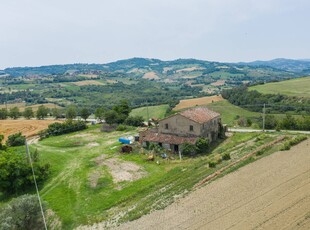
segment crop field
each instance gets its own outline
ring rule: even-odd
[[[74,82],[73,84],[78,86],[91,85],[104,85],[104,83],[94,80],[84,80],[86,81],[82,81]]]
[[[24,109],[29,107],[31,108],[35,111],[37,110],[39,106],[43,105],[48,108],[50,109],[57,108],[63,108],[55,104],[51,103],[38,104],[32,105],[27,106],[26,103],[22,102],[21,103],[17,103],[9,104],[7,106],[8,109],[16,107],[18,107],[21,113],[22,111],[26,110]],[[6,105],[5,104],[1,104],[0,107],[0,109],[5,108],[6,108]]]
[[[138,130],[126,132],[114,132],[108,133],[100,132],[100,125],[90,127],[86,130],[56,137],[51,137],[33,144],[30,147],[31,151],[38,150],[42,162],[50,163],[52,174],[47,182],[40,187],[40,193],[50,209],[57,215],[62,223],[63,229],[72,229],[80,226],[81,230],[99,222],[103,227],[98,229],[103,229],[107,226],[115,226],[116,224],[136,219],[153,210],[161,209],[172,203],[178,197],[185,194],[204,178],[232,162],[236,161],[252,151],[279,138],[281,134],[269,134],[251,133],[235,134],[212,148],[212,154],[199,156],[195,158],[184,157],[181,162],[176,155],[172,154],[171,159],[167,160],[157,156],[155,161],[147,161],[149,151],[134,145],[134,151],[130,154],[120,154],[120,146],[118,142],[118,137],[137,134]],[[230,152],[231,160],[220,162],[221,155]],[[218,162],[216,168],[211,168],[207,165],[209,161]],[[283,143],[278,143],[272,147],[272,151],[278,149]]]
[[[211,104],[211,103],[224,100],[221,96],[208,96],[210,97],[205,97],[197,98],[182,100],[180,102],[173,110],[180,110],[197,106],[201,106]]]
[[[156,211],[135,221],[120,226],[116,229],[152,229],[155,225],[157,229],[305,229],[310,229],[310,179],[309,175],[310,171],[310,155],[308,151],[310,143],[309,139],[287,151],[277,152],[265,158],[250,164],[224,177],[193,192],[188,196],[180,199],[175,203],[163,210]]]
[[[156,118],[160,119],[164,118],[166,111],[167,110],[169,106],[167,105],[160,105],[158,106],[153,106],[143,107],[137,108],[132,110],[130,114],[132,116],[141,116],[143,117],[146,122],[148,118]]]
[[[261,93],[268,94],[274,94],[275,92],[281,94],[290,96],[305,97],[310,97],[310,77],[303,77],[305,78],[300,78],[284,81],[279,82],[269,83],[262,85],[258,85],[248,88],[251,90],[256,90]]]
[[[27,137],[35,136],[38,132],[42,130],[47,128],[49,124],[57,122],[61,122],[60,121],[50,120],[0,120],[0,134],[4,135],[4,141],[6,140],[9,135],[14,134],[20,132]]]

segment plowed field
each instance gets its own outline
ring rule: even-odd
[[[6,140],[8,136],[15,133],[20,132],[27,137],[30,137],[35,135],[40,131],[47,128],[49,124],[57,122],[54,120],[0,120],[0,134],[4,135]],[[56,121],[59,122],[61,121]]]
[[[177,105],[176,106],[173,110],[181,110],[187,108],[198,106],[207,105],[213,102],[214,102],[225,100],[221,97],[223,96],[208,96],[210,97],[192,98],[194,99],[181,100],[179,104]]]
[[[162,230],[167,229],[310,229],[310,140],[307,140],[287,151],[278,152],[248,165],[193,192],[189,196],[182,198],[165,209],[156,211],[137,220],[120,226],[118,229],[158,229]]]

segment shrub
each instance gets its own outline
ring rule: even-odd
[[[26,140],[25,136],[22,135],[20,131],[19,133],[13,134],[9,136],[7,142],[6,140],[6,145],[9,146],[21,146],[25,144],[25,140]]]
[[[46,130],[42,131],[39,134],[41,140],[50,136],[56,136],[64,134],[82,130],[86,129],[87,127],[86,123],[83,121],[78,121],[68,120],[63,123],[59,123],[57,122],[50,124]]]
[[[231,158],[230,153],[226,153],[222,156],[222,160],[230,160]]]
[[[116,131],[125,131],[127,129],[126,125],[123,125],[121,124],[117,126]]]
[[[128,125],[136,127],[143,126],[143,121],[144,121],[142,116],[130,116],[125,120],[125,124]]]
[[[307,138],[307,136],[301,135],[302,136],[297,136],[290,140],[284,143],[284,144],[281,148],[280,150],[282,151],[289,150],[292,146],[296,145],[304,140],[308,139]]]
[[[197,151],[197,147],[194,145],[189,143],[185,143],[181,145],[182,153],[184,155],[191,156],[195,155],[196,151]]]
[[[215,168],[216,166],[216,162],[215,161],[212,161],[208,162],[209,167],[211,168]]]
[[[21,196],[14,199],[5,206],[0,210],[0,229],[22,229],[29,230],[44,229],[44,224],[38,199],[36,195],[30,195],[26,194],[26,195]],[[45,212],[46,206],[43,201],[43,208]]]
[[[196,152],[200,154],[202,153],[206,153],[209,147],[209,140],[205,138],[199,137],[201,138],[198,138],[195,144],[196,148]]]

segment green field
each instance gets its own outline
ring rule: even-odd
[[[254,112],[249,111],[240,107],[234,105],[230,103],[226,100],[222,100],[224,101],[215,102],[211,104],[210,103],[207,107],[221,114],[222,120],[223,123],[228,125],[231,126],[235,125],[236,118],[239,116],[240,117],[254,119],[258,119],[261,115],[260,113]]]
[[[158,106],[153,106],[143,107],[137,108],[132,110],[130,114],[132,116],[141,116],[143,117],[145,121],[149,118],[156,118],[160,119],[164,118],[167,108],[168,110],[168,105],[160,105]]]
[[[289,96],[306,97],[310,97],[310,77],[303,77],[305,78],[301,78],[284,81],[279,82],[269,83],[262,85],[258,85],[248,88],[251,90],[256,90],[261,93],[266,94],[281,94]]]
[[[49,179],[40,190],[43,200],[47,202],[48,207],[57,215],[62,223],[63,229],[72,229],[80,225],[92,224],[97,222],[117,220],[117,223],[136,219],[151,211],[165,207],[174,201],[174,197],[184,194],[192,189],[194,185],[213,172],[265,144],[278,138],[278,134],[244,133],[237,133],[213,147],[212,154],[200,156],[195,158],[184,158],[181,162],[176,155],[172,155],[175,160],[165,160],[158,157],[153,161],[146,161],[148,151],[136,146],[132,154],[121,154],[119,151],[120,145],[117,140],[120,136],[136,134],[137,130],[131,131],[127,133],[121,132],[104,133],[100,131],[100,126],[93,126],[86,130],[62,136],[52,137],[31,145],[31,150],[38,149],[41,156],[41,161],[50,163],[52,173]],[[118,182],[114,180],[115,170],[119,173],[126,173],[126,167],[118,169],[120,164],[132,164],[136,167],[140,167],[139,171],[143,172],[143,177],[134,181],[124,181]],[[208,162],[213,161],[217,162],[224,153],[230,153],[232,160],[220,162],[215,168],[208,167]],[[103,162],[112,161],[110,167]],[[274,146],[275,151],[280,146]]]

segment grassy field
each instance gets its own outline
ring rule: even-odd
[[[208,105],[207,107],[221,114],[222,119],[223,123],[229,125],[229,126],[233,126],[235,123],[235,121],[238,116],[241,117],[245,118],[256,119],[260,117],[261,115],[260,113],[254,112],[249,111],[242,108],[234,105],[225,100],[216,102],[213,103]]]
[[[306,97],[310,97],[310,77],[303,77],[305,78],[301,78],[284,81],[272,83],[267,83],[267,84],[250,87],[250,90],[256,90],[261,93],[268,94],[273,94],[277,93],[290,96]]]
[[[59,216],[64,229],[72,229],[78,226],[104,221],[108,224],[136,219],[152,210],[160,209],[173,202],[174,198],[191,190],[193,186],[210,174],[222,167],[254,150],[263,144],[268,143],[278,138],[278,134],[267,134],[253,133],[235,134],[224,141],[214,148],[212,154],[193,158],[184,158],[181,162],[174,154],[175,160],[164,160],[159,157],[154,161],[147,161],[147,151],[136,146],[131,154],[119,154],[120,145],[117,139],[122,136],[134,134],[138,131],[104,133],[100,132],[100,126],[93,126],[86,130],[66,135],[46,139],[30,146],[32,151],[38,149],[42,161],[50,163],[52,173],[49,180],[40,188],[41,195],[51,209]],[[216,168],[209,168],[207,163],[211,160],[217,162],[224,153],[230,153],[232,159],[218,164]]]
[[[133,109],[130,114],[132,116],[141,116],[145,119],[143,120],[147,120],[149,113],[149,118],[160,118],[158,119],[164,118],[167,108],[168,110],[168,105],[161,105],[157,106],[154,106],[144,107]]]

